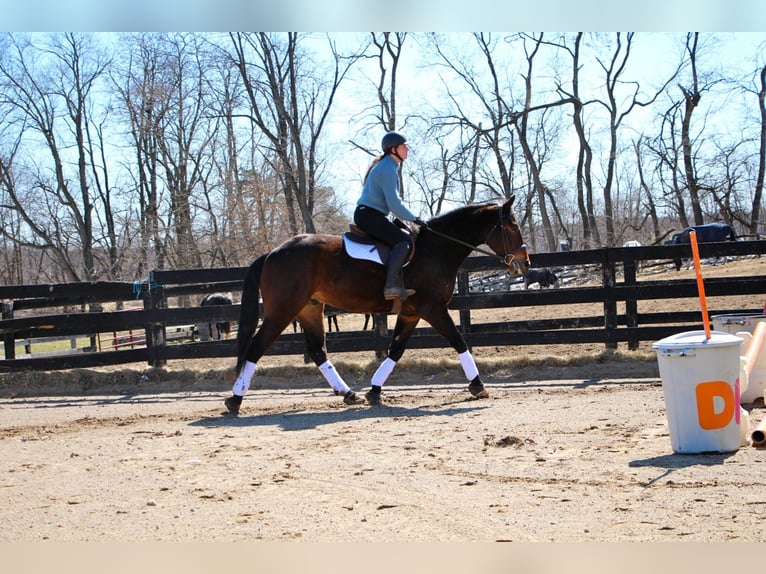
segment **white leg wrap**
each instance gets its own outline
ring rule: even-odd
[[[247,360],[239,373],[232,390],[234,395],[240,396],[244,396],[250,386],[253,375],[254,376],[256,369],[256,364]]]
[[[466,350],[465,352],[459,354],[459,359],[465,375],[470,382],[479,374],[477,367],[473,358],[470,351]]]
[[[319,370],[333,389],[341,394],[345,395],[350,389],[339,374],[335,369],[331,362],[328,360],[319,366]]]
[[[377,369],[372,378],[371,381],[372,386],[376,386],[381,387],[385,382],[396,366],[396,362],[389,358],[386,358]]]

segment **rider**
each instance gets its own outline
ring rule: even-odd
[[[362,193],[354,213],[354,223],[375,238],[384,242],[392,248],[389,257],[383,295],[385,299],[405,299],[416,292],[411,289],[405,289],[401,281],[401,269],[408,258],[411,247],[407,233],[398,227],[387,217],[390,213],[401,220],[410,221],[422,226],[426,224],[421,219],[413,214],[399,199],[399,166],[408,156],[409,149],[404,136],[392,130],[384,135],[381,142],[383,155],[377,157],[370,167],[365,177]]]

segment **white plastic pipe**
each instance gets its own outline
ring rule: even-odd
[[[756,326],[753,332],[752,340],[745,354],[745,360],[744,369],[747,374],[750,375],[759,353],[763,345],[764,337],[766,334],[766,322],[759,322]]]
[[[764,418],[754,429],[751,434],[752,446],[757,447],[766,445],[766,418]]]

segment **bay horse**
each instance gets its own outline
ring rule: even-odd
[[[382,298],[386,266],[371,261],[352,259],[344,250],[342,237],[328,234],[301,234],[293,237],[252,263],[245,275],[237,338],[238,351],[233,394],[225,400],[227,414],[237,415],[255,372],[257,363],[269,347],[293,320],[300,322],[305,335],[308,354],[337,395],[341,395],[346,405],[365,403],[346,384],[327,358],[323,311],[326,304],[355,313],[390,313],[395,302]],[[476,398],[488,398],[474,361],[464,339],[448,312],[448,304],[452,297],[459,267],[472,251],[476,250],[498,257],[512,275],[527,273],[530,263],[519,225],[511,210],[514,200],[512,196],[501,205],[486,203],[461,207],[431,220],[421,227],[416,239],[414,255],[403,271],[404,285],[416,291],[403,302],[399,311],[387,356],[372,378],[370,391],[365,394],[368,404],[380,405],[380,389],[403,354],[409,338],[422,317],[457,351],[472,396]],[[259,315],[259,292],[262,299],[263,317],[260,328],[256,331]],[[493,252],[483,250],[479,245],[487,245]]]

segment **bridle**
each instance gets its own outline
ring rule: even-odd
[[[478,252],[492,257],[503,263],[506,267],[510,267],[513,263],[514,255],[520,251],[526,250],[527,246],[524,242],[518,247],[509,251],[507,245],[510,240],[504,226],[502,208],[501,206],[498,211],[499,213],[499,220],[488,233],[483,243],[485,243],[499,226],[503,245],[504,256],[502,256],[490,251],[468,243],[456,238],[438,231],[429,226],[425,226],[428,230],[436,235],[471,249]]]

